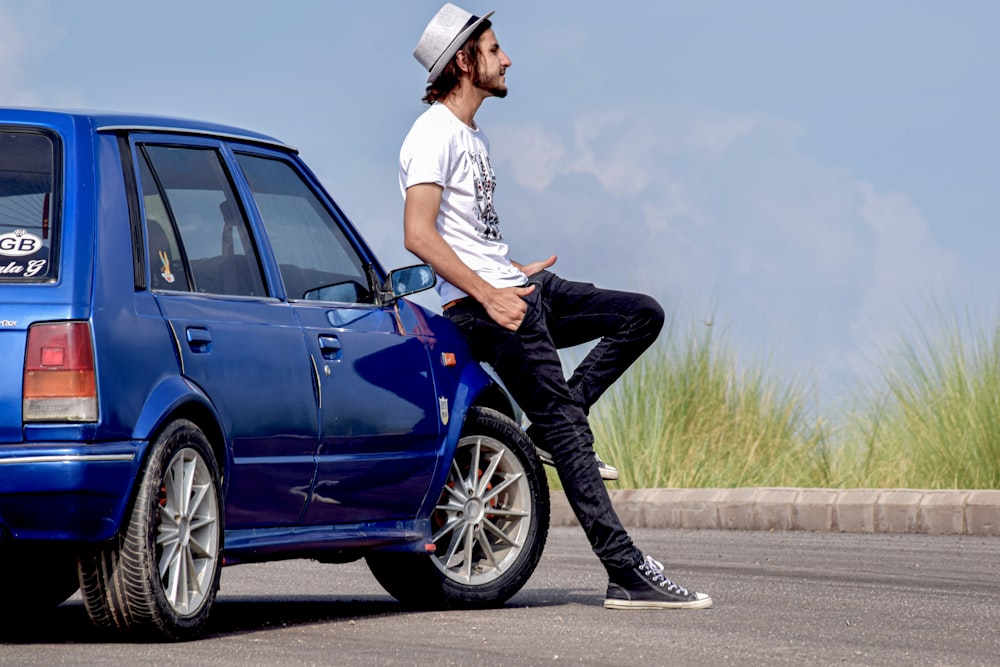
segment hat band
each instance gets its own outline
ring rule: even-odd
[[[459,34],[466,29],[479,20],[480,17],[472,15],[467,22],[459,32]]]

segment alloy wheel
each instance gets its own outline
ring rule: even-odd
[[[211,590],[219,552],[219,510],[212,486],[212,476],[205,462],[196,451],[187,448],[178,451],[167,466],[161,488],[158,531],[156,541],[158,552],[158,569],[163,591],[171,607],[181,616],[196,613]]]
[[[450,580],[469,585],[485,584],[499,578],[516,560],[525,545],[531,522],[530,487],[524,467],[516,455],[501,442],[490,437],[476,435],[460,439],[447,481],[433,516],[434,533],[432,539],[437,549],[432,561]]]

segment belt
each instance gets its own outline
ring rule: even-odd
[[[467,297],[462,297],[451,301],[447,303],[442,306],[442,311],[447,310],[453,307],[470,298],[471,297],[465,296]]]

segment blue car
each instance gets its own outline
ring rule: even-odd
[[[222,565],[306,557],[332,563],[364,558],[384,589],[404,603],[426,607],[501,605],[527,581],[538,561],[548,532],[549,502],[545,475],[506,393],[471,356],[465,341],[447,320],[403,298],[434,286],[434,272],[424,264],[387,272],[294,149],[266,135],[230,126],[147,115],[0,108],[0,587],[9,603],[20,609],[55,607],[80,589],[88,616],[97,627],[148,638],[186,640],[203,631],[219,587]]]

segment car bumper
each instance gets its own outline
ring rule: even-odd
[[[52,540],[94,542],[106,540],[116,534],[132,494],[146,442],[125,442],[66,446],[52,443],[0,447],[0,531],[17,540]]]

